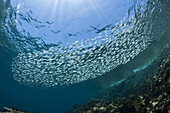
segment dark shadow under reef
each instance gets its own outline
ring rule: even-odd
[[[94,99],[83,105],[74,106],[70,113],[138,113],[136,112],[145,113],[169,113],[170,111],[170,95],[169,97],[170,91],[170,53],[169,49],[166,49],[161,55],[161,56],[156,59],[150,66],[143,70],[136,73],[131,77],[125,80],[119,84],[111,87],[108,87],[103,93],[100,99]]]

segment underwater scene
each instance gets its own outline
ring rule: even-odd
[[[0,0],[0,113],[90,113],[170,113],[170,0]]]

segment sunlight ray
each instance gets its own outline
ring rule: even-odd
[[[55,18],[57,14],[61,13],[60,12],[60,10],[58,10],[58,6],[60,5],[61,5],[59,1],[57,0],[56,0],[53,7],[54,7],[52,11],[52,18]],[[62,6],[60,6],[60,7],[61,7]]]
[[[41,15],[45,15],[47,12],[45,10],[50,6],[51,0],[47,0],[45,1],[38,1],[41,3],[38,8],[37,12],[40,13],[41,11]],[[44,11],[41,10],[43,9]]]
[[[88,1],[93,8],[96,12],[98,16],[102,21],[103,19],[100,9],[98,8],[97,7],[93,1],[92,0],[88,0]]]

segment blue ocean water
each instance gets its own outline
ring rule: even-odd
[[[146,68],[157,58],[164,49],[168,48],[170,44],[170,37],[164,33],[170,30],[170,2],[167,0],[107,0],[109,1],[103,0],[74,0],[70,1],[66,0],[50,0],[46,1],[36,0],[24,0],[20,1],[10,0],[0,0],[0,86],[0,107],[13,107],[30,112],[51,113],[64,113],[69,111],[75,104],[82,104],[93,98],[95,98],[108,87],[111,87],[122,82],[135,73]]]

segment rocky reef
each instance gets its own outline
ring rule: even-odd
[[[0,113],[26,113],[28,112],[23,112],[15,108],[11,108],[3,107],[3,110],[0,110]]]
[[[170,113],[170,61],[170,57],[169,48],[167,51],[160,55],[165,57],[158,57],[156,61],[150,66],[141,72],[137,73],[133,76],[127,80],[116,86],[108,88],[103,94],[101,98],[99,99],[94,99],[83,105],[77,106],[73,108],[70,112],[71,113],[138,113],[136,112],[145,113]],[[139,80],[135,79],[137,78],[142,78]],[[137,80],[136,81],[138,82],[131,82],[133,81]]]

